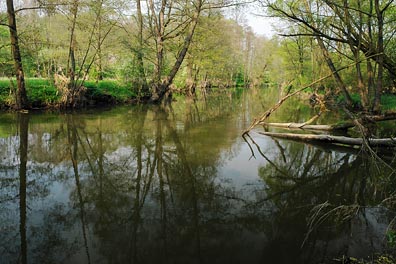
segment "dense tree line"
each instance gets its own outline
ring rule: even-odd
[[[1,24],[6,26],[0,28],[0,52],[6,56],[2,57],[1,76],[8,77],[18,72],[27,76],[53,79],[62,95],[64,106],[69,107],[78,104],[78,97],[83,93],[84,81],[88,79],[100,81],[105,78],[121,80],[130,84],[140,97],[156,102],[162,101],[167,95],[173,83],[180,89],[186,88],[186,93],[190,95],[194,93],[198,84],[205,86],[215,85],[230,86],[263,81],[261,70],[269,63],[255,61],[264,50],[262,46],[271,41],[254,35],[250,27],[227,17],[223,7],[236,6],[242,2],[197,0],[193,1],[135,1],[131,2],[102,0],[94,1],[73,0],[61,1],[21,1],[14,7],[13,1],[8,0],[7,12],[1,13]],[[19,40],[18,45],[11,41],[11,46],[16,47],[20,54],[20,60],[17,54],[9,55],[10,36]],[[23,64],[24,72],[11,69],[12,61]],[[24,108],[28,106],[28,102],[16,100],[16,108]],[[22,87],[18,84],[18,90],[25,94]],[[12,24],[12,17],[18,26]]]

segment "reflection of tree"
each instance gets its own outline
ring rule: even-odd
[[[266,148],[262,145],[261,154],[253,144],[256,157],[260,164],[258,181],[241,186],[218,169],[234,158],[242,144],[237,138],[249,117],[248,113],[256,106],[243,101],[243,118],[235,104],[249,95],[230,92],[235,101],[220,97],[204,102],[182,102],[167,110],[149,106],[123,107],[96,115],[84,114],[65,115],[51,124],[40,123],[31,115],[29,127],[29,155],[26,184],[27,216],[27,256],[34,261],[45,259],[47,263],[77,262],[142,263],[256,263],[275,258],[278,263],[313,262],[324,257],[338,255],[359,242],[344,234],[366,232],[366,237],[359,235],[363,250],[371,248],[365,244],[370,234],[373,245],[378,242],[378,235],[389,217],[384,211],[373,212],[373,207],[391,192],[394,187],[382,168],[380,175],[370,160],[354,151],[342,149],[335,150],[281,141],[266,141]],[[335,217],[329,218],[312,231],[306,244],[300,248],[306,234],[311,208],[319,212],[318,219],[340,205],[346,210],[338,210],[338,217],[343,218],[347,209],[352,210],[357,204],[359,209],[357,217],[347,219],[346,225],[338,224]],[[19,189],[24,179],[19,177],[17,164],[16,169],[4,169],[13,177],[7,192],[0,190],[2,199],[11,197],[10,210],[18,211]],[[7,241],[15,241],[7,257],[19,251],[18,226],[12,226],[16,230],[5,237]],[[19,160],[21,152],[16,146],[14,159]],[[21,134],[8,142],[22,142]],[[372,223],[376,216],[383,216],[383,220]],[[4,143],[7,149],[12,149],[11,143]]]
[[[258,153],[268,161],[267,165],[259,168],[259,174],[266,184],[265,196],[261,198],[256,206],[260,208],[270,206],[274,212],[273,221],[284,228],[273,234],[272,239],[276,240],[293,242],[293,237],[299,237],[300,241],[294,241],[295,245],[290,245],[290,249],[297,248],[302,244],[304,237],[309,236],[304,246],[304,254],[307,262],[311,257],[313,261],[322,255],[337,256],[347,255],[358,249],[352,246],[359,240],[360,253],[379,251],[381,247],[383,237],[390,215],[385,215],[383,220],[376,222],[371,219],[374,210],[390,193],[386,184],[379,179],[387,178],[388,172],[385,167],[375,163],[375,161],[363,153],[355,153],[326,150],[316,147],[302,144],[282,142],[276,142],[275,156],[271,159],[260,150],[257,144]],[[301,252],[290,250],[290,254],[294,253],[296,257],[301,256]],[[352,234],[355,236],[340,237],[339,233]],[[267,249],[269,253],[274,249]],[[308,220],[307,216],[312,216]]]
[[[26,224],[26,179],[27,163],[28,141],[28,133],[29,115],[20,113],[19,116],[19,125],[20,123],[19,129],[20,139],[19,151],[20,157],[19,176],[20,186],[19,193],[20,223],[20,227],[21,253],[21,263],[27,263],[27,247]]]
[[[77,138],[78,136],[76,127],[72,116],[68,115],[67,118],[67,129],[68,149],[70,154],[70,158],[72,163],[75,182],[78,199],[79,213],[80,218],[84,243],[85,252],[86,254],[88,263],[91,263],[90,253],[89,251],[86,227],[86,217],[83,198],[82,193],[80,179],[78,164],[78,143]]]
[[[224,195],[215,196],[227,190],[219,183],[215,183],[216,167],[220,161],[220,153],[228,143],[223,132],[215,130],[213,138],[207,136],[206,128],[202,128],[208,121],[228,117],[233,108],[229,101],[217,97],[217,103],[198,104],[193,102],[171,113],[171,117],[160,109],[149,109],[145,106],[133,108],[129,114],[109,113],[109,117],[93,118],[79,114],[62,116],[47,123],[37,122],[34,115],[30,127],[29,180],[25,178],[28,191],[23,195],[23,177],[20,177],[21,197],[16,194],[10,199],[21,198],[21,202],[29,199],[31,217],[36,221],[23,240],[30,250],[27,254],[32,261],[44,259],[43,263],[72,261],[76,258],[94,262],[100,258],[124,263],[133,258],[137,262],[172,262],[178,259],[200,258],[202,245],[201,239],[215,230],[208,231],[212,225],[207,224],[209,218],[214,218],[218,226],[217,231],[222,226],[217,218],[219,212],[227,216],[228,204]],[[21,204],[21,220],[27,221],[26,207]],[[223,130],[231,136],[237,137],[240,130]],[[6,149],[12,149],[12,141],[2,143]],[[18,187],[17,177],[9,186]],[[7,239],[14,242],[15,231]],[[68,197],[52,201],[57,195]],[[203,143],[211,148],[199,148]],[[9,204],[17,205],[13,200]],[[184,113],[190,117],[183,118]],[[201,112],[205,106],[206,112]],[[13,171],[11,167],[6,172]],[[12,248],[7,246],[6,251]]]
[[[166,262],[172,262],[178,259],[202,259],[202,236],[207,236],[214,231],[207,218],[214,217],[219,223],[216,229],[224,229],[217,218],[220,212],[227,216],[229,203],[224,203],[227,199],[223,192],[233,193],[220,184],[215,182],[218,153],[211,153],[209,158],[206,149],[203,153],[195,146],[196,140],[194,132],[197,128],[192,119],[192,127],[185,132],[177,130],[177,115],[168,113],[158,108],[149,111],[143,107],[134,110],[134,118],[129,121],[131,133],[125,138],[127,143],[118,151],[116,160],[113,156],[114,151],[111,147],[112,137],[102,132],[105,128],[100,120],[88,128],[72,118],[67,118],[67,128],[68,146],[72,162],[76,188],[72,200],[80,210],[81,221],[87,232],[93,227],[94,234],[88,235],[93,239],[84,239],[84,245],[91,245],[89,252],[98,252],[104,257],[110,260],[115,257],[122,262],[132,258],[137,262],[156,262],[161,259]],[[201,208],[206,208],[205,213],[201,213]],[[211,249],[212,255],[217,251]]]

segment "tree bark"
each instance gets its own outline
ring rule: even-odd
[[[10,37],[12,53],[14,62],[14,66],[17,83],[16,99],[16,103],[15,108],[18,110],[23,109],[28,107],[28,102],[25,84],[23,67],[22,62],[20,51],[18,34],[17,29],[16,19],[14,7],[13,0],[7,0],[6,3],[7,5],[8,23],[10,33]]]

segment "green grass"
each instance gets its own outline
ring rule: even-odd
[[[94,81],[88,81],[84,82],[84,86],[87,88],[86,97],[90,100],[105,102],[125,102],[135,97],[135,93],[130,88],[125,85],[122,85],[115,80],[104,80],[97,83]],[[41,107],[59,104],[60,96],[52,81],[47,79],[30,78],[26,80],[26,87],[28,99],[30,104],[35,107]],[[0,78],[0,108],[9,105],[13,102],[13,98],[10,92],[11,83],[9,79]],[[16,81],[13,80],[14,87],[16,87]]]
[[[396,95],[392,94],[386,94],[381,97],[381,102],[383,110],[396,110]]]
[[[26,82],[26,87],[27,91],[28,99],[34,106],[44,106],[56,104],[59,100],[59,98],[57,90],[53,84],[52,81],[44,79],[27,79]]]
[[[381,104],[382,110],[396,110],[396,95],[394,94],[385,94],[381,96]],[[358,94],[351,94],[352,101],[354,105],[360,105],[361,100],[360,99],[360,95]],[[345,102],[345,99],[343,95],[340,95],[337,100],[338,103]]]
[[[84,86],[88,88],[87,94],[92,96],[94,97],[109,96],[113,98],[117,101],[119,102],[123,102],[136,96],[132,89],[126,86],[121,84],[115,80],[104,80],[97,83],[94,81],[85,81]]]

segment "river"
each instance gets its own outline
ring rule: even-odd
[[[396,181],[391,169],[395,167],[394,153],[381,154],[382,161],[357,149],[324,145],[312,145],[266,137],[258,133],[262,128],[255,129],[246,141],[240,136],[252,120],[269,107],[280,97],[274,89],[230,90],[209,95],[207,100],[195,101],[179,98],[165,111],[155,106],[120,106],[107,109],[84,110],[71,113],[32,113],[28,114],[0,113],[0,263],[265,263],[327,263],[349,257],[370,259],[379,254],[395,254],[396,228],[393,222],[396,200],[394,196]],[[274,114],[273,120],[301,122],[309,119],[315,110],[292,99]]]

